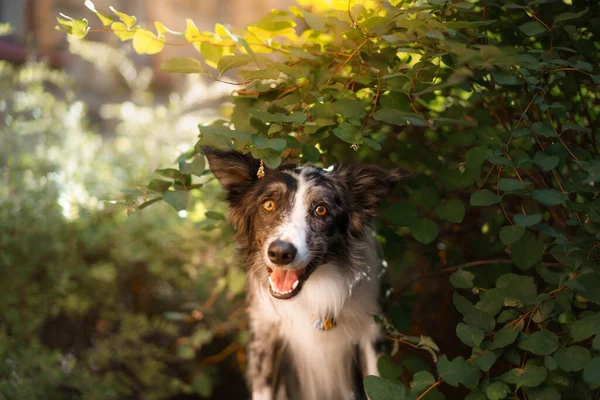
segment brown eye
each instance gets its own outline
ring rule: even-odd
[[[320,217],[322,217],[326,215],[327,213],[327,209],[325,206],[321,205],[315,209],[315,214]]]
[[[275,209],[275,205],[274,201],[270,200],[268,200],[263,203],[263,208],[267,211],[272,211]]]

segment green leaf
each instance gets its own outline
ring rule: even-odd
[[[525,34],[528,36],[535,36],[547,31],[547,30],[543,25],[536,21],[531,21],[519,26],[519,30],[520,30]]]
[[[363,137],[363,142],[367,145],[373,149],[377,151],[381,151],[382,148],[380,144],[377,142],[367,137]]]
[[[408,400],[408,398],[405,387],[403,385],[394,383],[382,378],[374,376],[366,376],[364,379],[364,386],[368,396],[374,400]]]
[[[547,122],[536,122],[531,125],[532,129],[539,135],[547,137],[557,137],[557,135],[553,128],[551,124]]]
[[[465,344],[471,347],[479,347],[484,337],[484,332],[476,326],[468,325],[463,323],[459,323],[456,328],[456,334],[459,339]]]
[[[210,219],[219,220],[225,220],[225,216],[222,214],[217,212],[211,211],[206,211],[205,214],[206,217]]]
[[[521,214],[516,214],[514,217],[514,221],[517,225],[525,227],[529,227],[537,224],[542,221],[543,216],[541,215],[543,214],[532,214],[525,216],[527,215]]]
[[[512,75],[505,72],[496,70],[493,73],[494,80],[496,84],[503,85],[514,85],[519,84],[519,82],[516,77]]]
[[[491,351],[487,350],[480,353],[477,353],[477,357],[473,360],[473,364],[485,372],[489,371],[492,366],[494,365],[497,360],[496,355]]]
[[[144,202],[137,207],[141,210],[159,201],[163,200],[162,196],[160,197],[153,198]]]
[[[383,211],[382,216],[386,221],[394,225],[399,226],[409,226],[413,224],[417,219],[418,215],[417,211],[411,203],[407,201],[400,201],[388,207]]]
[[[407,125],[408,121],[407,115],[408,114],[396,109],[386,108],[378,110],[373,114],[373,119],[395,125],[402,126]]]
[[[532,334],[526,335],[518,342],[518,347],[522,349],[530,352],[536,355],[547,355],[551,354],[557,350],[559,346],[559,341],[556,335],[552,332],[545,330],[539,331]]]
[[[251,55],[241,54],[236,55],[228,55],[220,57],[217,64],[217,69],[220,75],[231,69],[246,65],[254,61],[255,61],[255,56]]]
[[[311,29],[318,32],[318,31],[322,31],[325,27],[325,20],[322,16],[308,12],[308,11],[303,10],[302,13],[305,20],[310,28]]]
[[[493,205],[499,203],[502,199],[502,197],[498,195],[487,189],[485,189],[472,193],[470,200],[470,204],[474,206],[488,206]]]
[[[495,381],[488,386],[485,390],[486,397],[490,400],[500,400],[506,398],[511,392],[508,386],[504,383],[500,381]]]
[[[200,61],[193,58],[185,57],[181,57],[179,58],[172,58],[163,63],[160,67],[161,71],[171,73],[193,74],[196,73],[205,73],[204,68]]]
[[[556,16],[553,25],[555,25],[560,22],[567,21],[569,20],[578,18],[582,16],[587,13],[588,9],[588,8],[576,13],[568,12],[562,13]]]
[[[524,190],[527,185],[527,183],[519,181],[520,180],[514,179],[502,178],[499,183],[498,186],[498,190],[510,192],[518,190]]]
[[[561,400],[561,395],[557,389],[553,386],[543,386],[527,390],[527,396],[528,400]]]
[[[464,400],[487,400],[487,398],[485,394],[481,392],[480,393],[477,389],[474,391],[470,392]]]
[[[522,326],[516,327],[518,326],[511,326],[509,327],[504,327],[495,333],[493,341],[489,348],[493,350],[502,348],[514,343],[519,334],[521,330]]]
[[[515,265],[524,270],[529,269],[542,260],[544,244],[536,239],[533,235],[527,232],[523,236],[522,238],[512,245],[512,252],[511,257]]]
[[[473,389],[476,387],[479,381],[480,374],[479,369],[466,362],[463,357],[458,357],[451,361],[450,362],[445,354],[437,361],[437,368],[438,376],[451,386],[458,387],[459,384],[462,384],[468,388]]]
[[[246,82],[257,80],[273,80],[278,79],[280,75],[280,71],[274,69],[270,69],[266,69],[252,70],[242,70],[238,71],[239,76]]]
[[[419,219],[410,225],[411,235],[418,241],[424,244],[429,244],[434,241],[438,234],[438,227],[436,223],[430,219]]]
[[[346,118],[356,117],[357,118],[362,118],[366,113],[365,106],[360,101],[352,99],[341,99],[331,104],[335,112]]]
[[[213,390],[213,379],[211,378],[205,373],[201,371],[195,374],[192,380],[191,385],[195,393],[196,393],[205,398],[210,398],[212,394]]]
[[[306,161],[313,162],[317,162],[321,159],[321,155],[318,149],[314,146],[302,145],[302,153],[303,157]]]
[[[168,168],[164,169],[159,169],[155,170],[155,173],[172,179],[179,179],[181,176],[181,172],[175,169],[171,168]]]
[[[516,225],[503,226],[499,232],[499,236],[502,242],[507,245],[511,244],[517,241],[525,234],[526,228],[522,226]]]
[[[588,383],[594,385],[600,385],[600,357],[596,356],[588,362],[584,368],[583,375],[583,379]]]
[[[163,197],[164,201],[171,205],[175,210],[180,211],[185,210],[187,207],[189,199],[189,192],[184,190],[177,190],[175,191],[167,191],[163,193]]]
[[[580,346],[569,346],[571,347],[563,348],[559,349],[553,356],[561,369],[567,372],[576,372],[582,370],[591,360],[590,351]]]
[[[423,392],[433,385],[437,381],[434,377],[430,372],[426,371],[419,371],[414,374],[411,382],[410,383],[411,391],[411,395],[419,394]]]
[[[360,134],[360,131],[354,126],[347,122],[343,122],[337,127],[333,131],[334,135],[346,142],[351,144],[355,142],[355,137]]]
[[[534,387],[538,386],[543,382],[544,382],[548,375],[547,370],[543,367],[535,365],[529,362],[525,366],[523,369],[519,368],[514,368],[500,377],[501,380],[507,383],[517,385],[517,388],[522,386],[527,387]]]
[[[394,362],[390,356],[383,354],[385,355],[380,356],[377,363],[378,370],[381,377],[395,383],[400,383],[400,377],[403,373],[403,368],[398,363]]]
[[[466,323],[480,328],[486,332],[492,332],[496,323],[493,316],[475,307],[465,298],[457,293],[454,293],[453,298],[453,302],[457,309],[463,316]]]
[[[452,274],[450,277],[450,281],[453,286],[460,289],[469,289],[474,287],[473,281],[475,277],[473,273],[464,269],[460,269]]]
[[[595,314],[589,315],[575,321],[571,327],[571,334],[572,340],[576,342],[584,340],[589,338],[600,331],[600,314]]]
[[[465,206],[463,202],[457,199],[450,199],[445,203],[438,205],[435,210],[437,216],[449,222],[454,223],[461,223],[465,215],[466,211]]]
[[[201,155],[197,155],[191,163],[187,163],[184,161],[180,161],[180,171],[185,174],[192,174],[198,176],[202,176],[205,170],[205,158]]]
[[[158,179],[154,179],[148,184],[147,188],[152,191],[161,193],[167,190],[172,184],[172,182],[160,180]]]
[[[563,203],[568,200],[568,195],[559,191],[555,189],[537,189],[531,191],[531,195],[536,201],[542,205],[547,206],[554,206]]]
[[[533,159],[533,163],[539,166],[542,171],[549,171],[555,168],[559,164],[560,158],[555,155],[548,155],[541,151],[537,151]]]

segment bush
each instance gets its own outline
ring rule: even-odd
[[[349,159],[407,168],[413,173],[384,209],[379,234],[389,257],[391,284],[397,291],[390,297],[386,327],[392,340],[406,342],[399,330],[431,334],[440,345],[442,355],[429,366],[408,356],[401,357],[404,371],[384,357],[380,363],[381,378],[366,378],[366,388],[372,399],[435,399],[448,395],[471,400],[513,398],[544,399],[590,399],[596,397],[600,378],[599,332],[600,268],[597,263],[600,228],[598,194],[598,60],[600,9],[582,1],[452,1],[329,2],[329,7],[303,0],[302,6],[273,12],[256,24],[238,32],[217,24],[214,32],[200,32],[189,19],[183,37],[201,53],[203,59],[179,58],[168,60],[162,69],[174,73],[205,74],[216,80],[240,84],[231,99],[233,107],[229,118],[200,128],[199,144],[242,150],[274,168],[284,160],[328,164]],[[204,181],[192,182],[196,164],[204,161],[198,151],[188,153],[175,169],[169,169],[155,201],[164,200],[179,210],[186,208],[190,190],[204,187]],[[117,21],[97,12],[106,28],[124,40],[132,40],[134,49],[142,55],[160,52],[172,34],[157,23],[157,35],[138,26],[133,18],[116,12]],[[60,26],[74,36],[85,37],[88,28],[85,20],[59,20]],[[437,348],[430,342],[411,344],[415,347]],[[447,333],[454,333],[463,345],[457,346]],[[445,283],[449,274],[453,290]]]
[[[183,100],[169,106],[168,113],[156,106],[154,115],[141,105],[124,104],[130,111],[126,117],[136,120],[138,130],[130,129],[133,124],[129,119],[119,120],[112,142],[101,138],[86,120],[86,109],[72,89],[73,83],[68,75],[34,62],[17,68],[0,61],[0,119],[4,125],[0,155],[0,313],[0,399],[80,399],[170,398],[181,394],[199,393],[209,397],[213,386],[219,384],[215,362],[206,356],[217,354],[231,342],[225,355],[239,353],[245,338],[239,332],[245,321],[241,313],[231,315],[229,310],[241,307],[244,276],[239,267],[232,266],[232,250],[230,229],[209,231],[193,228],[208,223],[203,210],[218,209],[215,196],[205,196],[184,220],[164,205],[153,208],[153,213],[126,215],[122,209],[130,203],[125,197],[122,205],[101,200],[124,196],[117,190],[149,176],[144,166],[151,157],[161,164],[177,151],[159,152],[153,145],[163,133],[163,117],[172,123],[202,102]],[[218,376],[236,380],[244,387],[237,368],[222,368]],[[224,389],[226,393],[237,395],[239,388]],[[142,124],[137,116],[144,113],[147,122]],[[177,129],[169,132],[182,138]],[[131,195],[145,192],[136,188]],[[146,145],[140,137],[152,142]],[[117,110],[121,105],[108,106]]]

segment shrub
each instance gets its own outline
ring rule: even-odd
[[[215,196],[205,196],[184,220],[164,205],[153,208],[153,212],[127,217],[121,206],[101,200],[122,196],[117,190],[149,176],[145,166],[150,158],[161,164],[172,157],[176,149],[161,152],[153,147],[157,136],[163,134],[163,118],[175,121],[200,102],[183,100],[153,114],[141,105],[124,104],[130,109],[126,119],[117,121],[117,133],[111,142],[103,139],[86,120],[86,107],[72,90],[73,83],[67,74],[35,62],[18,67],[0,61],[0,119],[2,123],[0,154],[0,393],[2,399],[83,399],[168,398],[180,394],[201,393],[207,397],[222,378],[242,380],[236,368],[217,370],[208,356],[220,353],[224,343],[233,342],[226,354],[238,354],[245,339],[239,332],[245,321],[241,313],[230,315],[230,310],[241,307],[244,276],[239,267],[231,265],[232,242],[222,239],[231,235],[230,230],[208,232],[193,226],[210,224],[203,212],[208,208],[218,211]],[[147,122],[142,124],[137,116],[144,112]],[[240,389],[226,389],[234,396]],[[137,120],[136,130],[129,118]],[[146,145],[140,137],[152,142]],[[127,137],[118,135],[127,130]]]
[[[379,238],[386,244],[393,287],[388,327],[393,340],[406,342],[397,330],[422,331],[428,323],[411,312],[406,289],[414,291],[413,308],[436,314],[429,332],[442,346],[434,367],[404,357],[404,384],[398,379],[403,371],[383,357],[379,365],[383,378],[368,377],[364,382],[372,399],[430,399],[464,395],[468,400],[514,398],[543,399],[594,399],[600,382],[599,295],[600,291],[598,181],[598,60],[600,9],[584,1],[453,1],[328,2],[328,7],[304,0],[301,7],[272,12],[256,24],[239,31],[217,25],[214,32],[200,32],[189,19],[183,36],[203,57],[168,59],[162,70],[175,73],[200,74],[239,85],[231,98],[233,108],[228,118],[200,128],[199,144],[242,150],[274,168],[284,160],[329,164],[348,159],[405,167],[413,173],[384,209]],[[157,54],[174,35],[156,22],[157,35],[139,26],[132,17],[116,12],[116,19],[96,12],[107,30],[132,43],[139,54]],[[197,164],[204,161],[200,153],[190,151],[168,175],[154,201],[164,200],[179,210],[186,208],[190,190],[204,186],[204,181],[191,182]],[[61,28],[81,38],[89,32],[85,20],[59,20]],[[453,331],[463,345],[456,347],[442,332]],[[417,343],[412,346],[434,349],[436,344]],[[449,387],[466,387],[466,391],[451,391]],[[449,274],[453,290],[444,285]]]

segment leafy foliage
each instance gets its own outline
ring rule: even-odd
[[[161,118],[145,110],[148,126],[140,123],[136,107],[128,106],[127,120],[114,121],[117,127],[112,142],[104,141],[87,120],[85,107],[72,89],[74,85],[69,75],[35,62],[18,67],[0,61],[0,142],[0,321],[0,399],[92,399],[161,398],[198,393],[208,398],[219,383],[211,356],[223,350],[218,342],[225,339],[233,342],[225,355],[240,353],[244,342],[242,313],[228,318],[230,309],[242,307],[245,278],[238,266],[232,266],[232,245],[221,239],[233,233],[226,227],[209,232],[194,228],[220,216],[216,196],[205,196],[185,221],[165,205],[153,208],[153,213],[125,215],[122,205],[100,200],[124,196],[118,190],[148,177],[144,167],[152,155],[160,164],[172,158],[172,151],[160,152],[137,138],[153,141],[164,133]],[[170,113],[159,113],[172,123],[174,115],[195,104],[171,104]],[[242,393],[232,391],[231,396],[243,395],[243,381],[237,369],[227,373],[223,368],[220,375],[239,381]],[[204,159],[187,164],[193,174],[201,169]],[[137,189],[126,196],[143,195],[144,191]],[[209,217],[203,214],[209,206],[213,210]],[[121,130],[128,132],[126,137],[119,136]],[[140,131],[130,128],[134,123]]]
[[[167,61],[162,70],[178,73],[206,74],[214,79],[244,85],[232,95],[233,108],[229,118],[201,128],[198,144],[247,151],[271,168],[286,160],[329,164],[352,157],[361,161],[376,161],[383,166],[400,165],[413,173],[404,186],[384,211],[381,238],[387,245],[393,278],[414,259],[426,259],[431,269],[420,274],[438,276],[468,268],[469,274],[452,275],[453,303],[463,319],[449,322],[465,347],[463,356],[441,356],[436,364],[437,379],[423,373],[428,367],[413,365],[413,383],[410,388],[383,378],[366,378],[365,385],[372,399],[437,398],[451,386],[469,389],[467,399],[536,398],[592,399],[598,388],[598,326],[595,317],[600,299],[598,186],[600,159],[598,152],[598,84],[599,8],[582,1],[527,1],[512,3],[483,0],[467,2],[432,1],[357,2],[333,2],[330,10],[306,1],[288,11],[273,11],[256,24],[236,32],[218,24],[213,32],[200,32],[189,19],[184,33],[178,35],[158,27],[156,35],[137,25],[135,18],[117,13],[113,23],[98,14],[103,24],[123,40],[131,40],[138,54],[151,54],[162,50],[168,35],[181,36],[202,55],[201,59],[180,58]],[[201,186],[191,184],[188,166],[183,164],[165,175],[173,185],[152,187],[163,191],[162,198],[179,210],[187,205],[183,193]],[[58,19],[62,29],[79,38],[88,32],[87,20]],[[391,320],[399,326],[411,316],[402,313],[402,290],[392,299]]]

